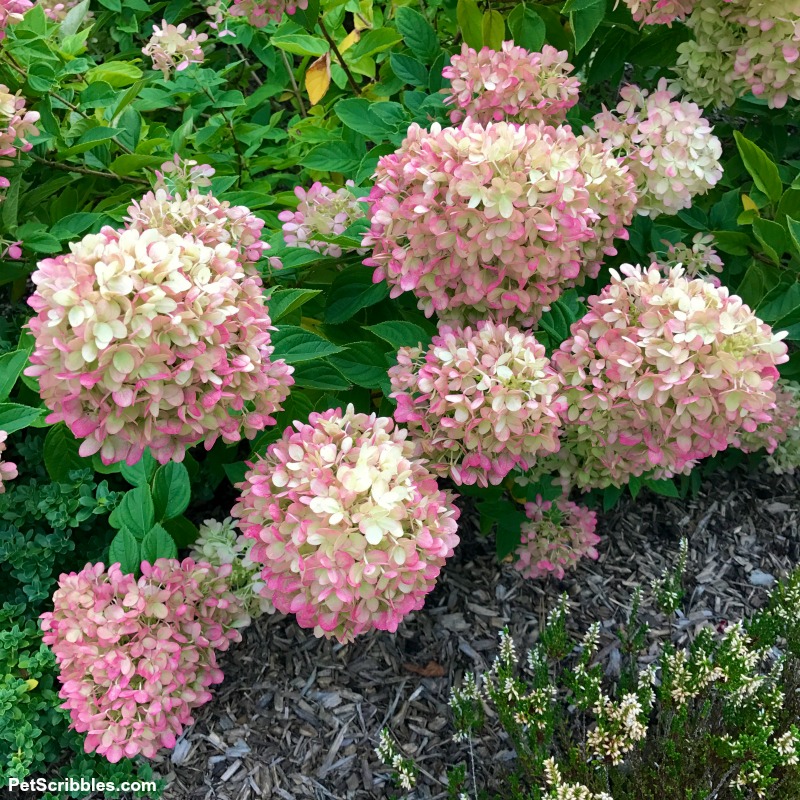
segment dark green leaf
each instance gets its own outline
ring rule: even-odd
[[[59,423],[49,429],[44,441],[43,458],[48,474],[53,482],[60,483],[66,483],[69,479],[69,473],[74,470],[78,470],[88,465],[79,454],[79,443],[64,423]]]
[[[458,0],[457,5],[457,22],[463,38],[468,46],[476,50],[480,50],[483,45],[482,20],[482,14],[475,0]]]
[[[519,3],[509,15],[507,21],[509,29],[516,44],[532,52],[540,51],[545,41],[546,33],[546,26],[541,17],[524,3]]]
[[[46,413],[45,409],[39,408],[34,408],[20,404],[10,403],[0,403],[0,431],[4,431],[10,434],[25,428],[35,423]]]
[[[109,516],[109,523],[116,529],[126,528],[138,538],[142,538],[152,527],[155,521],[153,500],[149,486],[145,485],[137,487],[126,492],[120,504]]]
[[[386,352],[382,347],[370,342],[349,343],[346,351],[335,356],[331,356],[329,360],[345,378],[360,386],[371,389],[380,387],[387,378]]]
[[[756,185],[773,203],[779,202],[783,193],[783,184],[776,164],[759,146],[742,135],[739,131],[734,130],[734,138],[745,167]]]
[[[339,324],[349,319],[361,309],[374,305],[387,297],[389,293],[389,287],[385,282],[373,283],[373,269],[358,265],[349,268],[340,273],[334,280],[328,293],[328,300],[325,313],[325,321],[330,324]]]
[[[321,293],[321,290],[301,289],[296,289],[277,289],[271,294],[267,303],[268,311],[273,324],[300,307]]]
[[[414,347],[418,346],[427,347],[431,339],[430,335],[420,327],[410,322],[396,320],[379,323],[371,326],[365,326],[365,329],[387,342],[395,349],[405,346]]]
[[[343,348],[335,345],[318,335],[297,326],[280,326],[278,331],[272,333],[272,342],[275,348],[273,355],[274,359],[283,358],[289,365],[326,357],[341,352]]]
[[[189,476],[186,468],[182,463],[170,462],[158,468],[154,476],[152,493],[154,506],[155,519],[159,521],[175,518],[183,514],[189,504],[191,497],[191,489]]]
[[[21,373],[28,361],[29,353],[25,350],[20,349],[7,353],[0,357],[0,402],[5,401],[8,397]]]
[[[406,6],[402,6],[397,9],[395,20],[398,29],[402,35],[405,43],[414,55],[424,63],[431,63],[440,50],[438,38],[434,29],[421,13]]]
[[[146,533],[142,540],[141,547],[141,560],[152,564],[161,558],[173,559],[177,557],[177,546],[169,533],[161,525],[156,524]]]
[[[129,574],[137,574],[140,568],[141,561],[139,544],[137,540],[129,530],[123,528],[117,532],[110,545],[109,550],[109,566],[119,562],[122,573]]]
[[[427,86],[429,78],[428,69],[418,60],[409,56],[400,54],[392,53],[390,56],[390,62],[392,69],[396,76],[405,82],[413,86],[422,87]]]
[[[149,484],[158,464],[151,454],[149,449],[145,449],[142,457],[136,464],[131,466],[124,463],[120,465],[120,472],[127,482],[134,487],[142,486]]]

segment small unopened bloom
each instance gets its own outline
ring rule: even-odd
[[[536,501],[525,504],[525,511],[529,521],[522,524],[521,542],[516,552],[518,557],[515,568],[527,578],[540,578],[552,573],[557,579],[563,579],[566,570],[573,568],[582,557],[599,558],[596,546],[601,540],[595,533],[597,521],[595,512],[562,498],[554,504],[537,496]]]
[[[650,256],[654,262],[658,261],[664,269],[668,270],[676,266],[682,266],[688,278],[704,277],[719,285],[719,280],[708,273],[721,273],[724,265],[716,250],[713,246],[714,238],[712,234],[705,234],[698,232],[693,237],[691,247],[681,242],[675,244],[671,242],[664,242],[665,252],[657,254],[653,252]]]
[[[366,212],[357,198],[346,188],[341,188],[335,191],[319,182],[315,182],[308,190],[298,186],[294,190],[299,202],[295,211],[284,210],[277,216],[283,224],[284,240],[288,246],[306,248],[334,258],[342,256],[342,249],[340,245],[325,242],[316,238],[319,234],[329,237],[341,235],[356,221],[366,216]],[[361,255],[367,252],[367,248],[357,250]],[[350,187],[354,185],[352,181],[347,181],[346,186]]]
[[[18,475],[18,470],[16,464],[12,462],[0,460],[0,494],[5,493],[5,482],[15,479]],[[7,431],[0,431],[0,457],[6,449],[7,445],[5,444],[8,436]]]
[[[396,402],[395,420],[406,424],[421,453],[430,460],[430,469],[440,475],[451,477],[458,484],[498,484],[515,467],[526,469],[535,461],[537,454],[556,451],[564,403],[557,398],[558,381],[541,344],[530,334],[485,320],[473,328],[460,329],[442,325],[426,352],[419,348],[401,348],[397,355],[398,364],[388,371]]]
[[[141,51],[152,58],[154,69],[161,70],[165,80],[169,78],[173,71],[179,72],[185,69],[191,64],[200,64],[205,59],[201,44],[208,39],[207,34],[199,34],[192,30],[188,37],[184,35],[187,30],[187,26],[184,22],[178,25],[169,24],[164,20],[161,28],[153,24],[153,34],[147,45]]]
[[[249,558],[262,565],[263,595],[282,613],[296,613],[299,626],[314,629],[315,635],[347,642],[373,628],[394,632],[406,614],[421,609],[443,566],[458,542],[457,527],[458,512],[449,493],[441,491],[424,461],[415,458],[413,444],[391,419],[355,413],[351,405],[344,413],[340,409],[311,414],[307,423],[295,422],[246,473],[239,501],[232,511],[245,535],[255,540]]]
[[[544,45],[541,52],[530,52],[510,41],[505,41],[499,52],[486,47],[477,52],[464,43],[461,53],[452,56],[450,65],[444,68],[442,75],[451,82],[451,88],[442,90],[448,95],[444,104],[456,106],[449,116],[454,125],[468,116],[482,123],[505,120],[511,122],[531,123],[545,121],[551,123],[563,122],[567,112],[578,100],[580,82],[570,75],[575,68],[567,62],[567,52],[558,50],[550,45]]]
[[[683,21],[693,10],[696,0],[625,0],[626,5],[630,8],[634,20],[639,22],[643,25],[664,24],[670,25],[674,21]]]
[[[284,12],[290,15],[295,13],[298,8],[307,9],[308,0],[218,0],[217,4],[207,7],[207,13],[213,18],[209,26],[220,32],[220,37],[229,33],[226,25],[228,18],[244,20],[251,25],[257,28],[261,28],[272,22],[280,22]]]
[[[81,0],[65,0],[61,2],[58,0],[37,0],[36,5],[42,8],[49,19],[55,22],[61,22],[66,18],[67,14],[81,2]],[[91,11],[87,11],[84,20],[89,19],[92,15]]]

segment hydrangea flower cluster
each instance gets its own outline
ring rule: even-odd
[[[763,449],[769,454],[767,460],[769,471],[775,474],[793,474],[796,467],[800,465],[800,384],[780,379],[776,386],[776,400],[771,421],[760,424],[755,431],[739,433],[734,441],[734,445],[745,452],[755,452]]]
[[[282,361],[271,361],[270,322],[264,303],[260,277],[245,272],[239,251],[226,242],[211,244],[191,235],[163,234],[157,229],[116,231],[108,227],[71,245],[71,253],[41,261],[32,278],[37,289],[28,301],[37,314],[28,324],[37,341],[26,374],[39,378],[41,396],[50,411],[49,423],[64,421],[75,436],[84,440],[79,451],[86,457],[98,451],[104,463],[137,463],[147,446],[158,461],[182,460],[186,447],[203,440],[209,449],[219,436],[228,443],[251,437],[275,420],[273,416],[288,393],[292,369]]]
[[[625,158],[635,178],[639,196],[638,213],[655,217],[663,213],[673,214],[691,206],[693,197],[705,193],[718,182],[723,173],[719,159],[722,153],[721,142],[712,134],[713,128],[702,115],[702,109],[694,103],[677,101],[663,78],[652,93],[630,84],[620,91],[621,99],[614,112],[606,109],[594,117],[597,133]]]
[[[39,119],[39,112],[26,110],[26,103],[24,98],[18,94],[12,94],[6,85],[0,83],[0,168],[12,166],[13,160],[19,152],[27,152],[32,148],[32,144],[27,141],[27,137],[39,135],[35,124]],[[8,188],[11,182],[5,177],[0,174],[0,189]],[[0,203],[4,199],[4,195],[0,192]]]
[[[311,414],[307,423],[297,422],[251,467],[241,485],[241,498],[232,511],[245,535],[256,540],[249,557],[263,566],[264,594],[281,613],[296,613],[299,626],[314,629],[315,635],[346,642],[371,629],[395,631],[405,615],[422,607],[442,568],[459,541],[456,532],[459,513],[450,494],[439,489],[435,477],[422,460],[415,458],[415,446],[391,419],[357,414],[350,405],[343,414],[341,409]]]
[[[205,188],[211,185],[211,179],[217,170],[207,164],[200,164],[192,159],[183,159],[176,153],[171,161],[163,163],[160,170],[155,171],[156,178],[155,187],[167,190],[171,194],[180,194],[184,196],[193,189]],[[257,226],[257,221],[252,223]]]
[[[207,564],[161,558],[152,565],[143,562],[141,578],[122,573],[119,565],[88,564],[80,573],[62,574],[53,598],[54,610],[41,615],[43,641],[52,648],[60,668],[61,695],[75,730],[85,734],[85,752],[98,752],[112,762],[139,754],[151,759],[161,747],[172,748],[184,727],[192,723],[192,711],[210,699],[209,687],[224,680],[214,650],[223,650],[242,637],[237,629],[249,621],[226,586],[230,566],[216,569]]]
[[[32,8],[34,4],[31,0],[0,0],[0,41],[5,38],[5,29],[10,25],[19,22],[22,18],[26,11]]]
[[[693,11],[696,0],[624,0],[630,10],[634,20],[644,25],[663,24],[671,25],[672,21],[682,21]]]
[[[712,234],[706,234],[699,232],[693,236],[691,247],[682,242],[676,244],[666,241],[662,243],[666,246],[666,252],[657,254],[653,253],[649,255],[654,262],[658,261],[667,270],[675,266],[682,266],[688,278],[703,277],[719,284],[719,280],[708,273],[722,273],[724,264],[713,246],[714,238]]]
[[[346,188],[341,188],[335,191],[319,182],[315,182],[308,190],[298,186],[294,190],[299,202],[296,211],[284,210],[278,216],[283,225],[284,240],[288,246],[306,248],[334,258],[339,258],[343,253],[340,245],[325,242],[315,238],[319,235],[330,237],[341,235],[357,220],[366,217],[366,212],[357,198]],[[367,248],[356,250],[360,255],[368,252]],[[347,181],[346,187],[354,186],[353,181]]]
[[[451,82],[451,88],[442,90],[447,96],[444,103],[456,106],[450,113],[451,123],[456,124],[469,117],[483,124],[494,121],[504,121],[526,123],[547,122],[551,124],[563,122],[569,109],[577,103],[581,83],[571,75],[575,68],[567,62],[567,53],[548,45],[543,46],[541,53],[530,52],[506,40],[498,52],[486,46],[478,52],[464,43],[461,53],[452,56],[450,65],[444,68],[442,75]]]
[[[632,181],[612,155],[574,135],[568,126],[555,128],[544,124],[517,125],[504,122],[483,125],[468,118],[456,129],[433,124],[429,132],[413,123],[399,151],[380,158],[371,194],[371,228],[363,243],[375,249],[365,264],[375,267],[374,281],[388,280],[393,298],[408,290],[415,292],[421,309],[429,316],[436,311],[443,321],[457,323],[489,317],[528,328],[566,287],[578,285],[598,268],[594,261],[599,249],[607,249],[609,233],[619,231],[630,214]],[[607,167],[614,173],[606,186],[597,172]],[[614,209],[607,222],[597,215]]]
[[[0,494],[5,493],[5,488],[4,483],[14,479],[18,476],[18,470],[16,464],[12,462],[0,460]],[[5,443],[8,436],[7,432],[0,430],[0,456],[3,454],[7,447]]]
[[[680,84],[694,100],[704,105],[715,106],[731,105],[736,99],[750,91],[756,96],[765,98],[771,108],[782,108],[790,98],[800,101],[800,9],[793,0],[700,0],[686,23],[693,33],[694,38],[678,46],[679,58],[677,64]]]
[[[201,64],[204,60],[202,45],[208,38],[207,34],[199,34],[192,30],[190,34],[186,36],[187,26],[184,22],[176,26],[163,20],[161,28],[153,24],[153,35],[146,45],[142,50],[143,54],[151,57],[153,62],[153,69],[160,70],[166,81],[174,71],[179,72],[184,70],[191,64]]]
[[[271,246],[260,239],[264,221],[257,217],[245,206],[231,206],[229,202],[219,200],[210,194],[201,194],[197,188],[191,188],[183,194],[173,194],[165,188],[157,187],[154,192],[149,192],[138,202],[134,201],[128,210],[125,227],[143,233],[149,230],[156,230],[165,236],[176,234],[183,236],[189,235],[208,247],[226,244],[238,252],[240,263],[249,277],[257,275],[255,265]],[[278,269],[282,266],[279,258],[272,256],[269,260],[271,267]],[[201,176],[208,173],[200,167],[197,174]]]
[[[589,298],[589,312],[572,327],[572,335],[552,357],[552,362],[561,379],[568,405],[559,453],[535,465],[540,474],[558,468],[563,486],[585,489],[625,484],[630,476],[652,472],[667,476],[689,471],[696,461],[727,448],[741,432],[751,433],[772,420],[776,397],[777,366],[788,358],[782,334],[776,334],[733,294],[702,279],[687,280],[681,267],[672,268],[666,278],[655,263],[647,269],[624,264],[620,273],[611,269],[612,282],[599,295]]]
[[[207,13],[213,18],[210,27],[219,31],[220,37],[229,34],[227,27],[227,18],[242,19],[257,28],[262,28],[271,22],[280,22],[284,12],[290,15],[295,13],[298,8],[305,10],[308,6],[308,0],[220,0],[216,4],[207,8]]]
[[[559,579],[563,579],[566,570],[572,569],[582,557],[598,558],[597,546],[601,539],[596,534],[597,519],[596,513],[562,497],[554,504],[537,496],[535,502],[525,503],[525,512],[529,521],[522,524],[521,542],[516,551],[518,558],[514,567],[527,578],[537,579],[552,574]]]
[[[199,528],[199,535],[192,547],[190,557],[196,561],[207,562],[216,568],[229,564],[231,571],[227,578],[228,588],[234,594],[249,617],[255,618],[265,613],[274,613],[275,609],[271,602],[262,594],[265,585],[260,577],[260,567],[250,559],[250,551],[256,541],[238,532],[238,523],[229,517],[221,522],[211,519],[205,521]]]
[[[560,385],[541,344],[530,334],[485,320],[473,328],[455,329],[443,324],[428,349],[403,347],[397,354],[397,365],[388,370],[394,397],[398,403],[393,416],[397,422],[406,424],[422,455],[430,461],[429,468],[438,475],[450,477],[458,484],[497,485],[515,467],[526,469],[532,466],[537,454],[557,451],[563,405],[556,395]]]

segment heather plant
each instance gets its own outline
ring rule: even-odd
[[[0,542],[0,557],[10,577],[2,589],[2,702],[20,709],[0,732],[4,777],[98,763],[122,774],[172,742],[221,677],[215,659],[239,629],[229,620],[208,636],[214,595],[254,617],[277,609],[316,634],[346,642],[375,630],[393,631],[423,605],[459,541],[457,494],[469,496],[484,532],[529,580],[559,581],[580,559],[598,557],[596,518],[625,491],[679,496],[697,487],[703,472],[740,457],[783,475],[799,463],[796,382],[800,376],[800,140],[797,136],[797,9],[777,0],[509,3],[238,0],[155,4],[132,0],[0,0]],[[158,659],[173,666],[185,692],[165,678],[163,707],[141,686],[154,672],[134,651],[152,630],[165,637]],[[542,796],[579,795],[582,778],[556,760],[542,774]],[[186,607],[147,608],[133,621],[114,592],[183,596]],[[602,707],[609,731],[633,730],[630,704],[609,693]],[[127,630],[114,633],[83,618],[91,598]],[[124,675],[124,700],[104,691]],[[554,632],[547,647],[558,653],[568,644]]]
[[[642,595],[637,590],[626,626],[617,633],[624,657],[619,678],[610,679],[600,654],[601,626],[595,622],[580,638],[572,634],[567,596],[563,596],[550,612],[536,642],[523,660],[507,630],[501,631],[498,652],[491,670],[483,675],[468,674],[451,695],[455,742],[468,742],[470,759],[476,740],[483,737],[490,720],[505,733],[517,756],[510,773],[499,776],[500,785],[476,786],[475,763],[454,767],[448,781],[459,797],[509,797],[525,800],[644,800],[667,797],[677,800],[793,797],[800,784],[800,730],[797,726],[799,571],[776,587],[766,608],[747,620],[702,628],[688,647],[676,648],[666,636],[648,643],[647,631],[637,620]],[[672,620],[681,602],[686,543],[683,539],[679,564],[659,581],[652,601]],[[384,730],[377,752],[382,761],[392,768],[400,788],[412,788],[417,776],[415,761],[404,756],[400,745]],[[639,659],[647,649],[656,659]]]

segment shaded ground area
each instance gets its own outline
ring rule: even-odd
[[[494,658],[498,630],[508,624],[518,644],[527,649],[534,641],[541,622],[560,591],[569,592],[577,627],[584,629],[594,620],[605,621],[601,656],[614,664],[614,620],[624,619],[631,591],[638,584],[647,584],[675,561],[681,535],[689,537],[687,615],[678,625],[678,639],[688,640],[703,623],[737,619],[765,603],[768,585],[800,562],[800,479],[738,473],[719,475],[705,483],[699,496],[682,502],[643,493],[635,503],[624,499],[612,512],[600,515],[601,549],[599,562],[587,563],[561,582],[524,581],[509,564],[498,565],[492,553],[493,541],[481,539],[463,516],[462,542],[424,608],[405,623],[397,634],[370,634],[345,647],[320,640],[280,615],[260,619],[223,661],[226,680],[210,703],[199,710],[196,724],[158,767],[170,782],[164,800],[248,800],[252,798],[363,800],[390,796],[388,773],[373,753],[379,731],[385,724],[423,767],[417,798],[445,798],[445,767],[466,759],[465,746],[452,743],[448,700],[451,686],[459,685],[465,671],[486,671]],[[507,767],[514,754],[500,736],[491,734],[475,746],[479,785],[486,786]],[[656,631],[663,622],[653,618]]]

